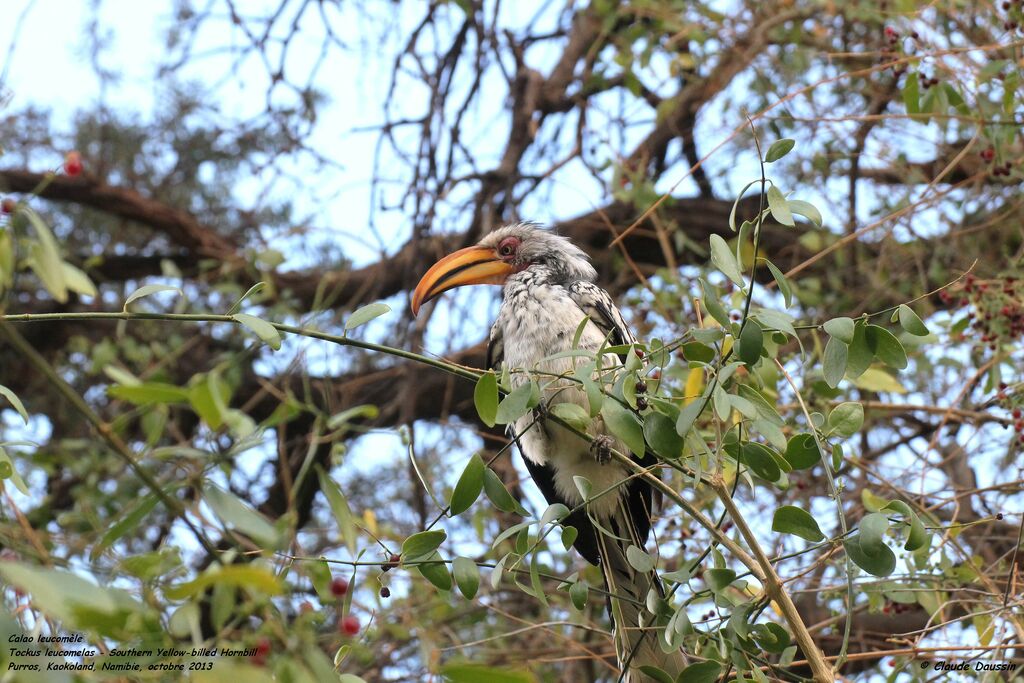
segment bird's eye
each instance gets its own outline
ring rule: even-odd
[[[498,250],[499,255],[503,257],[508,257],[514,254],[519,243],[519,240],[515,238],[507,238],[500,243]]]

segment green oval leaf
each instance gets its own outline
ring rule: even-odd
[[[484,471],[486,466],[479,454],[474,454],[467,463],[452,493],[449,506],[452,515],[457,515],[469,509],[479,496],[483,488]]]
[[[910,334],[917,336],[926,336],[930,333],[921,319],[910,307],[905,304],[901,304],[898,308],[898,315],[901,326]]]
[[[447,565],[439,553],[434,551],[426,560],[417,565],[418,572],[433,585],[441,590],[447,591],[451,589],[452,585],[452,577]]]
[[[663,458],[675,459],[681,456],[684,442],[677,432],[674,421],[670,418],[658,412],[652,412],[645,417],[643,427],[645,439],[655,453]]]
[[[846,371],[848,359],[848,345],[835,337],[829,337],[825,347],[823,358],[823,373],[826,384],[832,388],[836,388],[844,376]]]
[[[792,227],[796,225],[786,200],[780,189],[773,185],[768,188],[766,194],[771,214],[780,224]]]
[[[645,443],[642,425],[634,413],[622,406],[616,400],[606,400],[601,409],[601,414],[607,428],[615,436],[624,442],[629,450],[637,454],[643,454],[645,450]]]
[[[527,413],[534,404],[535,386],[534,382],[530,381],[517,387],[498,403],[495,418],[495,424],[511,424]]]
[[[864,410],[862,404],[855,402],[845,402],[835,407],[829,415],[827,424],[831,431],[847,437],[851,436],[859,431],[864,422]]]
[[[908,363],[906,353],[902,345],[894,335],[884,328],[874,325],[867,325],[865,332],[869,348],[873,351],[874,357],[889,366],[896,369],[905,369]]]
[[[866,552],[861,545],[860,533],[844,540],[844,547],[851,561],[858,566],[874,576],[885,577],[892,573],[896,565],[896,556],[884,543],[874,549],[874,552]]]
[[[653,571],[655,564],[654,559],[644,550],[634,545],[627,546],[626,554],[627,560],[632,567],[637,571],[645,574]]]
[[[795,435],[789,439],[784,457],[795,470],[809,469],[821,462],[821,454],[816,440],[812,434],[803,433]]]
[[[350,317],[346,320],[344,328],[346,332],[365,324],[374,319],[391,311],[390,305],[381,303],[373,303],[364,306],[354,311]]]
[[[720,592],[729,586],[736,579],[737,575],[734,570],[725,568],[713,568],[705,570],[704,575],[704,580],[712,592],[716,593]]]
[[[460,556],[454,559],[452,567],[452,572],[454,575],[455,582],[463,596],[468,600],[472,600],[478,590],[480,582],[479,569],[475,562],[469,558]]]
[[[489,427],[493,427],[496,423],[497,411],[499,400],[497,378],[494,372],[488,371],[480,376],[474,390],[474,403],[481,421]]]
[[[260,339],[274,350],[280,349],[281,345],[281,337],[277,329],[271,324],[255,316],[243,313],[238,313],[230,316],[235,320],[254,332]]]
[[[22,418],[26,425],[29,423],[29,416],[23,404],[14,391],[3,385],[0,385],[0,395],[7,399]]]
[[[732,251],[724,239],[719,234],[713,234],[710,236],[711,258],[712,263],[735,284],[742,289],[746,286],[745,285],[740,267]]]
[[[402,550],[401,554],[404,560],[413,560],[420,558],[433,552],[443,543],[447,536],[445,530],[429,530],[414,534],[405,539],[402,545]]]
[[[678,676],[675,683],[715,683],[721,672],[721,665],[716,662],[709,661],[689,665]]]
[[[765,156],[765,163],[772,163],[782,158],[794,148],[796,142],[792,139],[784,138],[776,141],[770,146]]]
[[[591,424],[591,419],[589,414],[586,409],[579,405],[574,403],[557,403],[550,407],[550,413],[581,432],[585,432]]]
[[[759,325],[753,319],[748,319],[745,323],[740,333],[738,353],[740,360],[749,366],[753,366],[759,360],[763,346],[763,332]]]
[[[577,610],[583,610],[586,604],[589,592],[589,587],[586,581],[581,580],[572,584],[569,589],[569,594],[571,602]]]
[[[772,530],[777,532],[795,535],[811,542],[819,542],[825,538],[813,516],[803,509],[793,506],[782,506],[776,510],[773,517]]]
[[[137,300],[157,293],[169,291],[174,292],[179,296],[184,296],[182,290],[177,287],[166,285],[151,284],[140,287],[127,297],[123,307],[123,311],[127,311],[129,305]]]
[[[823,326],[824,331],[832,337],[834,337],[847,344],[853,343],[855,332],[855,324],[853,320],[847,317],[837,317],[825,322]]]
[[[520,507],[518,503],[515,499],[508,491],[496,473],[489,468],[485,468],[483,480],[485,493],[488,498],[495,507],[504,512],[511,512],[518,511]]]

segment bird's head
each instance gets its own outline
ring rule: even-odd
[[[434,264],[421,279],[414,292],[411,304],[413,314],[417,315],[421,305],[435,298],[444,292],[459,286],[478,284],[504,285],[509,277],[537,266],[542,266],[559,282],[592,281],[597,275],[586,254],[565,237],[552,233],[533,224],[520,223],[503,227],[487,235],[477,245],[456,251]]]

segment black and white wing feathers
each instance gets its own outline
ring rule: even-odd
[[[609,339],[610,343],[614,345],[621,345],[634,344],[636,340],[626,324],[621,314],[608,293],[596,284],[585,281],[576,281],[566,286],[570,296],[580,308]]]

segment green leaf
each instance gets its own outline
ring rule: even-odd
[[[451,683],[536,683],[536,678],[530,672],[495,668],[476,664],[450,663],[441,667],[441,673],[444,678]]]
[[[571,602],[577,610],[583,610],[586,604],[589,592],[589,587],[586,581],[581,580],[572,584],[569,589],[569,594]]]
[[[822,226],[823,220],[819,211],[814,205],[802,200],[788,200],[787,202],[790,212],[803,216],[819,228]]]
[[[880,512],[875,512],[864,516],[861,521],[859,534],[861,547],[865,552],[876,553],[884,544],[884,536],[889,527],[889,523],[886,515]]]
[[[226,314],[229,316],[239,312],[243,302],[249,298],[263,291],[267,287],[267,283],[262,281],[255,284],[246,291],[229,309]]]
[[[916,514],[912,513],[908,516],[910,523],[910,527],[904,549],[910,551],[915,551],[928,545],[929,540],[929,536],[928,532]]]
[[[771,214],[780,224],[792,227],[796,225],[786,200],[782,193],[777,186],[773,185],[768,188],[766,194]]]
[[[598,383],[594,378],[596,367],[595,363],[588,363],[577,367],[574,373],[575,377],[580,381],[588,398],[589,412],[590,417],[595,417],[600,411],[603,404],[604,396],[601,388]]]
[[[95,286],[86,273],[71,264],[66,262],[62,262],[63,275],[66,285],[69,290],[85,296],[95,298],[98,294]]]
[[[755,475],[769,482],[775,482],[779,480],[781,475],[781,468],[767,447],[761,444],[753,442],[746,442],[741,445],[742,460]]]
[[[837,317],[828,321],[823,324],[823,330],[832,337],[836,338],[848,345],[853,343],[855,335],[855,324],[853,320],[847,317]]]
[[[565,402],[566,403],[557,403],[550,407],[550,413],[560,419],[566,422],[579,431],[584,432],[588,429],[591,423],[591,418],[587,410],[578,404]]]
[[[834,408],[829,415],[827,424],[831,431],[847,437],[851,436],[859,431],[864,421],[864,409],[862,404],[857,402],[844,402]]]
[[[123,311],[127,311],[130,304],[140,299],[157,293],[169,291],[174,292],[180,297],[183,297],[184,295],[181,289],[177,287],[166,285],[151,284],[140,287],[127,297],[123,307]]]
[[[845,374],[848,360],[848,346],[836,337],[829,337],[825,347],[823,361],[823,373],[825,381],[830,388],[836,388]]]
[[[350,553],[354,555],[356,551],[357,529],[354,518],[347,500],[339,486],[329,475],[326,471],[318,467],[317,472],[321,490],[325,495],[339,529],[340,534]]]
[[[637,668],[647,677],[657,683],[674,683],[674,682],[671,676],[659,667],[652,665],[641,665]]]
[[[645,450],[645,444],[643,428],[635,414],[614,400],[607,400],[602,407],[601,414],[606,426],[613,435],[622,440],[630,451],[636,454],[643,454]]]
[[[696,398],[681,410],[675,425],[676,431],[681,437],[685,437],[692,427],[694,423],[707,404],[704,395]]]
[[[784,457],[795,470],[809,469],[821,462],[821,456],[816,439],[812,434],[803,433],[795,435],[789,439]]]
[[[721,665],[716,662],[709,661],[689,665],[678,676],[675,683],[715,683],[721,672]]]
[[[488,371],[480,376],[474,390],[474,403],[481,421],[489,427],[493,427],[496,423],[497,410],[499,400],[497,378],[494,372]]]
[[[495,507],[504,512],[514,512],[520,510],[520,505],[508,491],[496,473],[489,468],[485,468],[484,473],[484,490],[487,497]]]
[[[166,383],[152,382],[145,382],[137,385],[118,385],[110,386],[107,390],[107,394],[113,398],[126,401],[135,405],[144,406],[159,404],[184,403],[189,402],[191,390]]]
[[[341,411],[331,416],[326,423],[326,427],[331,430],[337,430],[350,424],[355,420],[375,420],[379,415],[379,408],[371,404],[361,404]]]
[[[717,291],[702,278],[700,280],[703,293],[703,297],[702,301],[707,311],[718,323],[724,327],[729,325],[730,319],[728,314],[719,301]]]
[[[479,569],[475,562],[467,557],[459,556],[454,559],[452,567],[455,582],[463,596],[468,600],[472,600],[478,590],[480,582]]]
[[[447,565],[439,553],[434,551],[429,557],[425,558],[417,566],[419,573],[438,589],[446,591],[450,590],[452,586],[452,577]]]
[[[813,516],[803,509],[793,506],[782,506],[775,511],[772,524],[772,530],[777,532],[795,535],[811,542],[819,542],[825,538]]]
[[[898,308],[898,313],[900,324],[908,333],[917,336],[927,336],[929,331],[920,318],[910,307],[905,304],[901,304]]]
[[[279,534],[277,530],[264,516],[232,493],[208,483],[204,488],[204,499],[216,515],[226,526],[250,537],[261,545],[268,548],[276,548],[279,540]]]
[[[367,323],[374,319],[391,311],[390,305],[381,303],[373,303],[361,307],[352,313],[352,314],[346,321],[344,327],[345,331],[349,331]]]
[[[626,554],[627,560],[632,567],[638,572],[646,574],[653,571],[655,564],[654,559],[646,552],[642,549],[634,545],[627,546]]]
[[[764,159],[766,163],[772,163],[782,158],[790,152],[795,147],[795,143],[794,139],[785,138],[775,141],[769,148]]]
[[[867,325],[865,333],[869,348],[872,350],[875,358],[895,369],[904,369],[907,365],[907,358],[904,348],[894,335],[884,328],[874,325]]]
[[[844,547],[851,561],[858,566],[874,576],[883,577],[890,575],[896,567],[896,558],[894,553],[884,544],[874,549],[874,552],[866,552],[861,545],[860,533],[844,540]]]
[[[739,343],[738,356],[747,366],[753,366],[759,360],[763,346],[763,332],[759,325],[753,319],[748,319],[743,326],[739,336]]]
[[[920,113],[920,86],[918,73],[914,72],[907,75],[902,91],[902,99],[905,105],[907,113],[911,115]]]
[[[21,210],[28,218],[33,227],[38,240],[30,246],[31,266],[45,286],[58,302],[63,303],[67,302],[67,284],[65,280],[63,265],[59,250],[58,243],[47,225],[35,211],[26,206],[22,206]]]
[[[710,237],[711,255],[711,260],[714,265],[734,283],[743,290],[745,284],[740,267],[732,251],[728,246],[725,240],[718,234],[712,234]]]
[[[9,479],[23,495],[29,495],[30,492],[23,479],[17,471],[8,453],[0,446],[0,479]]]
[[[271,324],[255,316],[243,313],[237,313],[231,316],[231,317],[255,333],[260,339],[274,350],[280,349],[282,341],[278,330]]]
[[[725,568],[714,568],[705,570],[704,575],[704,580],[712,592],[719,593],[730,585],[736,579],[737,575],[734,570]]]
[[[675,459],[681,457],[684,442],[677,432],[673,420],[659,412],[652,412],[645,417],[643,427],[645,439],[655,453],[660,456],[667,459]]]
[[[531,381],[517,387],[498,403],[495,419],[495,424],[511,424],[527,413],[533,405],[537,404],[533,400],[535,393],[535,384]]]
[[[763,648],[769,652],[777,654],[782,653],[790,644],[790,639],[789,635],[782,626],[773,622],[766,622],[768,623],[754,625],[751,629],[752,635],[755,641]]]
[[[479,454],[474,454],[467,463],[452,493],[450,503],[450,511],[453,516],[460,514],[469,509],[479,496],[483,488],[484,471],[486,466]]]
[[[230,398],[230,387],[223,381],[218,372],[214,370],[207,374],[198,376],[192,380],[189,390],[188,399],[192,408],[209,427],[215,430],[219,430],[223,424]]]
[[[855,380],[863,374],[869,367],[874,357],[874,352],[867,340],[866,325],[862,324],[855,325],[855,330],[853,338],[849,345],[847,365],[847,375],[851,380]]]
[[[0,395],[7,399],[7,400],[22,418],[26,425],[29,423],[29,416],[23,404],[17,395],[10,389],[4,385],[0,385]]]
[[[402,549],[401,554],[404,560],[415,560],[433,552],[446,540],[447,536],[445,530],[430,530],[416,533],[406,538],[402,545]]]
[[[789,308],[792,304],[792,289],[788,280],[779,268],[770,261],[764,260],[775,281],[781,294],[783,295],[786,308]]]

